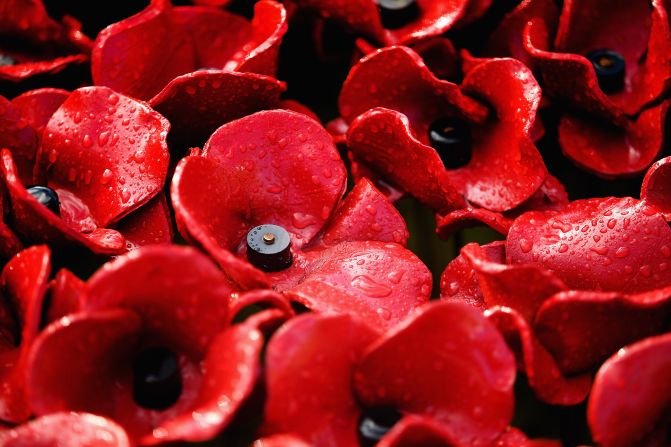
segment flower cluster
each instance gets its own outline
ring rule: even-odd
[[[671,159],[664,151],[671,90],[671,3],[661,0],[159,0],[98,5],[72,1],[0,0],[0,446],[253,445],[257,447],[392,447],[443,446],[522,447],[596,444],[603,447],[668,446],[671,439]]]

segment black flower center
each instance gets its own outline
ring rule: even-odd
[[[10,66],[15,65],[16,61],[11,57],[7,55],[3,54],[0,53],[0,66]]]
[[[48,187],[36,185],[28,187],[27,190],[39,203],[46,207],[56,215],[60,216],[60,203],[58,195],[54,190]]]
[[[174,353],[166,348],[162,347],[152,347],[144,350],[137,356],[133,364],[134,382],[133,394],[135,402],[145,408],[156,410],[163,410],[174,404],[178,399],[182,390],[182,381],[178,361]]]
[[[472,141],[470,128],[467,122],[457,118],[445,117],[434,121],[429,128],[429,140],[431,145],[438,153],[446,169],[454,169],[462,167],[468,164],[471,159],[472,153]]]
[[[386,29],[398,29],[417,19],[420,13],[420,9],[416,0],[376,0],[382,24]]]
[[[394,408],[386,407],[378,407],[365,410],[359,421],[358,430],[359,440],[361,447],[374,447],[380,439],[401,419],[402,414]]]
[[[605,49],[600,49],[590,53],[587,57],[593,65],[596,73],[599,85],[603,92],[608,94],[617,92],[624,87],[625,73],[625,61],[621,54],[611,50]]]
[[[256,227],[249,231],[247,235],[247,258],[253,265],[265,271],[270,272],[282,270],[288,268],[292,263],[292,256],[290,248],[291,242],[289,233],[283,228],[279,226],[270,224],[265,224]]]

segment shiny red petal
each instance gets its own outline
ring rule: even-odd
[[[640,196],[643,201],[654,206],[663,212],[667,220],[671,220],[671,184],[671,157],[667,157],[658,161],[650,167],[645,176],[642,183],[641,192]]]
[[[161,191],[158,195],[140,208],[124,218],[119,222],[116,228],[123,235],[126,240],[126,246],[129,250],[137,248],[141,246],[157,244],[168,244],[172,242],[173,238],[173,234],[172,221],[165,194]]]
[[[151,246],[142,248],[108,263],[88,280],[88,289],[83,299],[84,311],[122,307],[131,309],[143,318],[144,331],[149,332],[158,340],[180,352],[188,353],[197,360],[203,356],[213,337],[225,327],[230,294],[234,289],[230,282],[216,266],[205,256],[192,248],[175,246]]]
[[[358,117],[350,126],[347,136],[347,145],[357,157],[361,157],[365,162],[382,173],[395,184],[432,208],[441,211],[448,211],[465,206],[465,202],[457,187],[452,181],[440,158],[434,149],[424,144],[414,137],[408,118],[397,111],[381,108],[375,108]],[[414,164],[423,166],[423,175],[417,175],[415,171],[408,168],[409,161]]]
[[[257,440],[253,443],[252,447],[310,447],[310,445],[297,436],[294,435],[284,434],[275,435],[266,437]]]
[[[415,446],[430,447],[465,447],[471,443],[463,443],[458,440],[455,435],[446,430],[440,423],[428,417],[413,415],[407,415],[394,425],[384,437],[378,442],[377,447],[411,447]]]
[[[328,313],[346,313],[363,318],[373,327],[383,329],[392,326],[429,300],[431,291],[431,275],[428,269],[413,253],[399,245],[374,241],[347,242],[323,249],[316,249],[304,253],[304,259],[297,259],[289,270],[275,274],[270,274],[271,278],[291,278],[299,284],[285,286],[280,280],[274,281],[277,288],[294,300],[317,312]]]
[[[73,446],[108,447],[131,447],[131,443],[124,429],[111,420],[88,413],[60,412],[47,415],[0,434],[0,443],[5,447],[55,447],[68,445]]]
[[[507,217],[502,213],[490,211],[482,208],[476,208],[468,206],[468,207],[452,211],[442,216],[437,216],[436,228],[438,233],[441,237],[446,239],[451,235],[465,228],[477,226],[483,224],[503,235],[507,234],[514,219]]]
[[[289,301],[282,295],[272,290],[264,289],[258,289],[240,293],[236,293],[231,296],[231,302],[229,308],[229,321],[232,323],[242,310],[253,305],[266,307],[270,309],[279,310],[284,315],[284,319],[288,319],[294,316],[294,312]],[[257,322],[265,325],[265,318]],[[272,320],[276,318],[268,316]]]
[[[213,69],[189,73],[174,79],[150,101],[150,105],[169,120],[171,124],[171,142],[173,138],[185,147],[202,146],[209,136],[221,125],[261,110],[276,108],[279,104],[279,96],[286,88],[284,83],[265,76],[249,73],[226,72]]]
[[[21,110],[16,107],[4,97],[0,96],[0,148],[7,148],[11,151],[16,163],[19,177],[23,183],[31,184],[33,177],[33,168],[38,142],[38,136],[34,128],[30,125],[30,121],[21,115]]]
[[[48,298],[44,324],[48,324],[72,313],[79,311],[81,307],[81,297],[84,295],[85,283],[71,272],[65,269],[61,269],[56,275],[54,279],[49,283]]]
[[[37,61],[27,61],[19,64],[3,66],[0,67],[0,79],[15,82],[20,82],[30,77],[42,74],[55,74],[63,70],[73,64],[82,64],[89,60],[87,56],[80,54],[54,58],[53,60]]]
[[[637,445],[656,429],[659,431],[658,445],[663,445],[668,437],[668,427],[664,418],[668,416],[671,393],[671,387],[668,379],[671,375],[671,333],[647,339],[627,347],[611,358],[603,365],[597,374],[588,406],[588,420],[594,440],[601,445],[611,447],[622,447]],[[652,440],[648,438],[651,446]]]
[[[232,193],[241,193],[246,197],[228,213],[237,213],[240,217],[217,227],[216,239],[221,241],[220,246],[236,251],[242,235],[256,225],[271,223],[283,226],[292,236],[292,247],[298,248],[311,240],[322,228],[331,215],[346,186],[346,171],[330,136],[319,123],[304,115],[284,110],[259,112],[224,125],[213,134],[203,149],[203,157],[219,162],[219,174],[226,178]],[[193,198],[185,196],[182,201]]]
[[[612,292],[573,291],[558,294],[546,301],[539,310],[534,322],[534,331],[539,340],[552,354],[563,371],[570,373],[584,371],[596,365],[625,345],[654,334],[664,329],[665,318],[671,315],[671,286],[636,295],[624,295]]]
[[[277,70],[279,49],[284,35],[288,29],[288,23],[287,12],[282,4],[272,0],[261,0],[255,3],[254,14],[252,21],[251,39],[242,49],[252,48],[245,55],[236,68],[237,71],[258,73],[271,76],[275,76]]]
[[[84,247],[96,254],[118,254],[125,251],[125,242],[122,235],[114,230],[98,229],[92,233],[81,233],[67,225],[63,220],[38,202],[28,193],[24,185],[20,183],[10,151],[2,150],[2,170],[9,195],[12,209],[12,224],[27,241],[34,243],[47,243],[53,247]]]
[[[91,67],[94,84],[108,86],[121,93],[141,99],[147,100],[156,94],[175,77],[194,70],[196,64],[193,46],[189,36],[181,31],[167,2],[153,0],[146,9],[135,15],[107,27],[98,34],[92,53]],[[127,51],[131,48],[139,51]]]
[[[636,119],[626,121],[623,126],[608,124],[582,116],[567,114],[562,116],[559,127],[559,140],[563,153],[575,163],[582,167],[603,177],[629,176],[643,171],[650,165],[662,149],[665,132],[665,123],[669,102],[665,102],[660,105],[643,111]]]
[[[40,140],[42,136],[42,133],[50,118],[67,98],[70,93],[64,90],[53,88],[40,88],[42,89],[32,90],[14,98],[11,102],[13,106],[19,113],[22,118],[28,121],[30,125],[36,132]]]
[[[424,415],[441,423],[454,438],[465,445],[490,442],[497,438],[512,418],[513,406],[513,386],[515,379],[515,367],[514,358],[499,333],[477,310],[460,303],[437,303],[426,307],[389,332],[369,347],[357,366],[354,378],[354,386],[363,406],[390,406],[406,412]]]
[[[128,310],[115,309],[96,313],[78,314],[63,318],[47,327],[36,340],[30,353],[26,370],[26,381],[31,407],[38,416],[60,411],[88,411],[103,415],[117,414],[127,402],[119,394],[121,387],[114,387],[109,385],[116,382],[125,387],[131,373],[126,367],[138,342],[141,329],[141,321],[137,315]]]
[[[529,264],[507,265],[505,260],[510,243],[506,245],[489,245],[486,249],[474,243],[462,248],[462,256],[469,261],[472,267],[477,273],[484,301],[487,307],[500,306],[510,307],[517,310],[528,321],[532,321],[538,309],[545,300],[554,294],[567,288],[563,282],[551,271],[536,265]]]
[[[164,422],[154,429],[151,434],[142,438],[140,442],[143,445],[153,445],[182,440],[192,442],[204,441],[213,438],[230,423],[236,412],[251,393],[259,375],[261,350],[263,346],[263,335],[252,327],[243,324],[227,329],[212,340],[202,366],[204,372],[202,384],[190,410]]]
[[[352,390],[352,376],[354,367],[361,357],[363,351],[377,336],[376,332],[365,324],[346,315],[329,315],[307,314],[291,320],[280,329],[269,342],[266,353],[266,377],[267,397],[262,431],[267,434],[280,433],[293,433],[301,437],[311,444],[348,445],[358,445],[356,427],[361,410]]]
[[[519,217],[509,231],[506,257],[509,263],[534,265],[552,272],[570,287],[576,289],[614,291],[633,293],[656,289],[671,284],[671,271],[667,264],[671,255],[671,230],[663,216],[654,208],[632,198],[583,199],[570,203],[564,211],[529,212]]]
[[[144,104],[117,93],[107,87],[88,87],[74,91],[52,117],[45,129],[43,143],[38,155],[38,162],[51,188],[71,191],[86,204],[98,226],[104,227],[117,221],[155,196],[164,184],[169,159],[166,138],[170,125],[162,116]]]
[[[356,184],[343,202],[339,205],[324,232],[322,242],[327,245],[333,245],[341,242],[374,240],[384,242],[394,242],[405,246],[409,235],[404,219],[388,199],[377,190],[369,180],[363,179]]]
[[[590,391],[591,377],[590,373],[573,376],[563,376],[556,362],[552,356],[535,337],[531,328],[521,315],[513,309],[505,307],[494,307],[485,312],[488,318],[502,334],[509,346],[515,353],[519,367],[525,372],[528,382],[538,398],[550,404],[565,405],[574,405],[583,401]]]

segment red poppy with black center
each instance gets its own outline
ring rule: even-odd
[[[163,117],[145,104],[119,94],[106,87],[85,87],[69,93],[60,90],[46,89],[27,93],[6,104],[5,120],[14,125],[3,132],[2,167],[11,207],[7,223],[26,243],[46,243],[54,247],[83,247],[96,253],[117,254],[139,245],[170,241],[172,232],[166,201],[162,192],[169,160],[166,141],[169,124]]]
[[[256,3],[254,17],[252,21],[215,7],[203,6],[172,7],[168,0],[152,0],[149,6],[140,13],[111,25],[102,31],[96,39],[92,53],[92,73],[94,84],[108,86],[119,92],[147,101],[157,94],[176,77],[202,68],[206,69],[249,72],[271,75],[275,74],[280,41],[287,28],[286,11],[282,5],[272,0],[262,0]]]
[[[559,142],[564,154],[581,167],[603,177],[616,177],[636,174],[646,169],[654,160],[662,148],[668,103],[663,100],[671,74],[671,65],[668,49],[671,44],[671,32],[666,5],[660,0],[611,1],[591,0],[584,2],[566,1],[557,20],[554,5],[546,1],[526,2],[504,20],[501,26],[506,32],[496,35],[500,41],[518,47],[519,32],[523,32],[522,44],[529,64],[540,74],[544,93],[556,103],[565,107],[559,126]],[[516,42],[512,44],[504,35]]]
[[[664,214],[646,196],[658,199],[670,188],[665,171],[668,159],[651,169],[640,201],[630,198],[589,199],[572,202],[562,211],[528,212],[516,219],[505,241],[480,247],[476,244],[467,245],[445,271],[441,281],[442,297],[449,300],[464,300],[486,311],[490,319],[496,323],[511,345],[517,348],[521,366],[525,369],[531,385],[541,399],[557,404],[574,404],[584,399],[589,391],[590,370],[622,346],[664,330],[666,318],[671,314],[671,270],[668,265],[671,254],[671,229]]]
[[[359,0],[344,2],[333,0],[292,0],[300,7],[315,11],[325,18],[341,23],[356,33],[381,45],[406,44],[416,42],[429,37],[441,35],[456,25],[464,25],[476,19],[486,11],[492,0]]]
[[[363,58],[351,71],[341,91],[339,103],[342,116],[350,125],[347,135],[347,145],[359,161],[385,180],[412,195],[442,215],[455,211],[464,210],[458,220],[484,220],[489,216],[501,222],[501,231],[506,232],[509,221],[499,213],[535,205],[549,197],[549,206],[566,201],[564,196],[547,191],[556,189],[563,191],[558,182],[548,175],[544,163],[533,142],[531,133],[541,95],[540,89],[529,70],[519,62],[511,59],[467,60],[465,78],[460,85],[436,78],[415,51],[402,47],[392,47],[377,51]],[[419,164],[423,166],[424,175],[419,176],[406,166]]]
[[[394,207],[368,180],[361,180],[342,202],[346,184],[346,171],[329,134],[314,119],[285,109],[259,112],[220,127],[210,138],[201,152],[185,158],[178,164],[172,183],[171,196],[181,234],[213,257],[233,280],[245,288],[272,287],[313,310],[356,313],[366,316],[378,326],[389,326],[428,299],[431,291],[431,274],[418,258],[403,247],[408,235],[405,223]]]
[[[26,365],[26,385],[32,410],[39,416],[66,411],[84,411],[107,417],[121,425],[135,442],[146,445],[182,440],[203,441],[212,438],[227,426],[254,386],[258,372],[263,337],[253,324],[243,323],[229,327],[230,295],[236,288],[207,257],[189,247],[156,246],[143,248],[110,262],[90,278],[81,298],[81,309],[57,320],[44,329],[35,340]]]
[[[588,404],[588,420],[594,440],[604,447],[611,447],[668,445],[671,440],[671,385],[668,379],[671,375],[671,332],[640,341],[621,350],[602,365],[596,376]]]
[[[266,378],[267,398],[262,430],[266,434],[285,433],[295,435],[310,445],[354,446],[389,445],[489,445],[502,436],[512,416],[513,402],[512,388],[515,378],[514,359],[500,334],[476,311],[460,303],[435,303],[424,307],[387,332],[381,333],[365,322],[352,316],[311,314],[297,317],[284,325],[269,342],[266,357]]]
[[[0,5],[0,80],[19,82],[39,74],[57,73],[72,64],[81,64],[87,61],[92,44],[91,40],[81,32],[81,24],[71,17],[66,17],[60,22],[50,18],[41,0],[4,0]]]

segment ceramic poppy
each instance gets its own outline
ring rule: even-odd
[[[128,447],[132,445],[126,433],[119,425],[108,419],[88,413],[63,412],[50,414],[4,432],[0,432],[0,443],[6,447],[53,447],[59,445],[68,445],[106,447]]]
[[[671,78],[671,66],[668,51],[671,35],[666,7],[663,1],[611,1],[592,0],[585,2],[565,1],[557,23],[553,23],[551,14],[542,14],[548,9],[540,5],[552,2],[536,2],[538,17],[532,17],[529,7],[519,14],[529,20],[524,29],[523,44],[530,64],[540,74],[544,93],[557,103],[567,107],[559,125],[559,142],[565,155],[578,165],[600,176],[609,177],[632,175],[643,171],[652,163],[662,147],[664,135],[664,125],[668,104],[661,101]]]
[[[323,17],[343,24],[354,32],[382,45],[406,44],[442,34],[457,24],[466,24],[483,14],[491,4],[491,0],[441,0],[429,1],[405,0],[401,1],[379,0],[357,0],[344,3],[336,0],[321,1],[313,0],[293,0],[299,7],[315,11]]]
[[[259,355],[263,340],[262,334],[251,324],[228,325],[230,294],[237,289],[207,257],[188,247],[145,247],[108,263],[88,280],[82,296],[80,310],[57,320],[45,328],[34,342],[27,363],[27,388],[32,410],[39,416],[66,411],[84,411],[107,417],[121,425],[135,442],[145,445],[181,440],[200,441],[212,438],[227,426],[254,386],[259,369]]]
[[[341,115],[350,125],[347,135],[347,145],[356,157],[384,179],[410,194],[443,215],[463,209],[482,221],[481,213],[490,215],[505,223],[506,219],[500,213],[535,204],[536,196],[551,203],[566,201],[560,194],[548,195],[545,190],[553,189],[563,190],[556,180],[548,176],[544,163],[534,145],[531,136],[541,92],[529,70],[517,61],[510,59],[471,60],[464,79],[460,85],[436,78],[414,51],[404,47],[392,47],[377,51],[364,58],[353,68],[343,86],[339,100]],[[418,176],[411,170],[402,168],[409,163],[422,163],[426,175]],[[391,71],[383,67],[395,67]]]
[[[24,133],[11,133],[2,154],[2,167],[11,209],[6,223],[28,243],[46,243],[54,247],[83,247],[95,253],[118,254],[138,245],[170,241],[172,231],[166,201],[162,191],[166,176],[169,158],[166,141],[169,124],[162,116],[146,105],[104,87],[84,87],[73,92],[64,99],[64,92],[49,90],[28,93],[13,100],[8,107],[17,116],[15,128],[23,128]],[[32,137],[22,145],[24,134]],[[37,138],[38,131],[43,128],[43,138]],[[21,110],[32,110],[23,117]]]
[[[431,289],[431,275],[418,258],[403,247],[408,235],[404,220],[383,195],[368,181],[360,181],[341,203],[347,180],[345,168],[329,135],[316,121],[304,115],[284,110],[271,110],[257,113],[221,126],[210,138],[200,153],[185,158],[178,165],[172,182],[171,195],[179,229],[184,237],[210,254],[233,280],[245,288],[267,287],[271,285],[295,301],[317,311],[351,312],[368,316],[376,325],[389,326],[428,299]]]
[[[511,227],[506,240],[481,247],[474,243],[463,247],[461,256],[448,265],[440,281],[443,299],[464,300],[484,310],[505,334],[511,346],[517,346],[521,365],[526,371],[531,385],[542,399],[552,403],[573,404],[583,400],[589,390],[589,371],[622,346],[663,330],[671,310],[671,277],[668,270],[668,259],[671,255],[671,231],[663,213],[645,200],[610,198],[573,201],[562,211],[528,212],[517,218]],[[652,169],[649,174],[652,185],[662,185],[660,169]]]
[[[292,433],[312,445],[350,446],[355,445],[488,445],[501,436],[510,421],[513,407],[512,385],[515,379],[514,359],[498,331],[475,310],[458,303],[436,303],[426,306],[389,331],[381,334],[368,324],[351,316],[310,314],[297,317],[281,328],[269,342],[266,357],[266,376],[267,398],[262,431],[266,433]]]
[[[158,93],[175,78],[202,68],[210,69],[243,71],[271,75],[275,74],[280,41],[287,28],[286,13],[282,5],[272,0],[263,0],[255,4],[255,15],[252,21],[215,7],[198,6],[173,7],[167,0],[152,0],[149,6],[138,14],[111,25],[102,31],[96,39],[92,53],[92,73],[94,84],[110,87],[119,92],[141,99],[148,100]],[[129,47],[138,51],[128,51]]]
[[[588,420],[595,441],[605,447],[659,445],[667,445],[671,423],[668,412],[671,391],[667,380],[671,373],[671,332],[640,341],[621,350],[601,367],[596,377],[588,407]]]
[[[91,40],[81,32],[81,24],[71,17],[66,17],[60,22],[50,18],[41,0],[3,0],[0,5],[0,79],[18,82],[39,74],[54,74],[73,64],[81,64],[87,61],[92,44]]]

